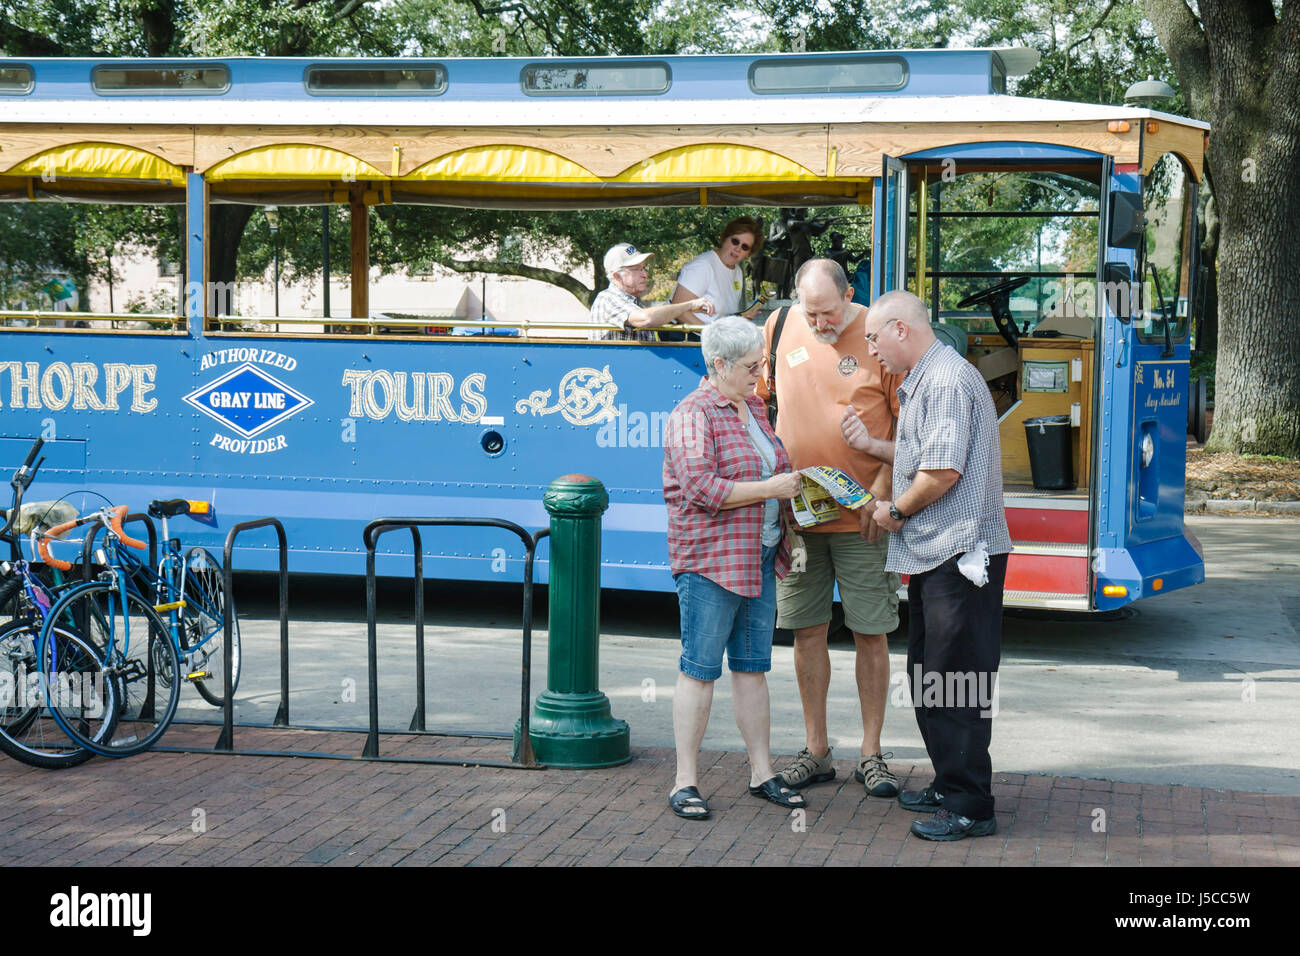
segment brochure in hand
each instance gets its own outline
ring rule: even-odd
[[[801,527],[811,527],[836,520],[839,515],[837,504],[849,510],[856,510],[873,499],[873,495],[842,470],[826,466],[814,466],[800,470],[802,478],[800,493],[791,501],[794,518]]]

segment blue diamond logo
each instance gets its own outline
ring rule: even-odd
[[[243,437],[251,438],[281,423],[314,403],[311,399],[250,363],[244,363],[184,397],[184,401]]]

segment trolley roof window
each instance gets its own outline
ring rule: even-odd
[[[408,64],[349,66],[333,65],[307,67],[303,82],[308,93],[314,95],[408,95],[412,94],[439,95],[447,90],[447,70],[440,64],[415,66]]]
[[[565,63],[560,65],[533,63],[523,68],[520,75],[521,88],[525,94],[535,96],[574,95],[655,95],[667,92],[671,84],[671,72],[667,64],[662,62],[639,62],[627,65],[593,63]]]
[[[230,88],[230,68],[221,64],[201,65],[177,64],[173,66],[97,66],[92,70],[91,79],[92,90],[102,95],[123,94],[223,94]]]
[[[748,74],[750,89],[757,94],[830,93],[895,91],[905,88],[908,81],[908,62],[901,57],[856,56],[802,60],[778,59],[760,60],[751,65]]]
[[[33,73],[30,67],[6,65],[0,68],[0,94],[24,94],[30,92],[33,86]]]

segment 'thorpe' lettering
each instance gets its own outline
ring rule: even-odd
[[[4,401],[3,381],[7,372],[9,381],[8,404],[11,409],[23,409],[61,411],[70,405],[75,410],[121,410],[120,396],[130,389],[130,411],[142,414],[152,412],[157,406],[157,400],[148,396],[155,388],[156,365],[134,365],[122,363],[53,362],[43,368],[39,362],[0,361],[0,404]]]

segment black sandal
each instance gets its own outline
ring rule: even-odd
[[[787,809],[800,809],[806,807],[806,800],[798,791],[785,785],[779,775],[771,778],[758,785],[749,785],[749,791],[751,795],[761,798]]]
[[[668,799],[669,806],[677,816],[685,819],[698,820],[705,820],[711,818],[711,812],[707,803],[702,797],[696,787],[691,786],[682,788],[671,794]],[[692,812],[687,808],[702,807],[704,812]]]

